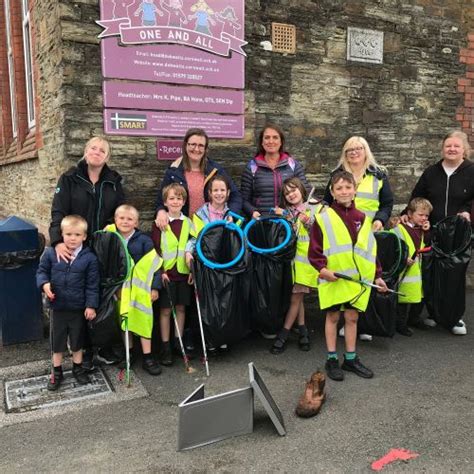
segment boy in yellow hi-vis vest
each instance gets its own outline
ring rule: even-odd
[[[423,305],[422,301],[423,297],[422,281],[421,260],[419,257],[419,251],[423,249],[427,243],[427,237],[426,232],[430,229],[429,216],[433,208],[431,204],[427,199],[421,198],[414,198],[410,202],[407,208],[408,221],[406,224],[400,223],[391,230],[408,245],[409,256],[407,261],[408,267],[400,283],[399,290],[401,294],[398,298],[397,318],[396,331],[405,336],[410,336],[414,333],[408,326],[413,326],[422,329],[426,329],[427,327],[420,318]]]
[[[177,183],[172,183],[165,187],[162,192],[164,204],[168,211],[169,224],[164,233],[154,225],[152,232],[152,237],[156,251],[163,257],[163,266],[162,279],[164,287],[159,300],[160,312],[160,329],[162,344],[160,360],[162,365],[169,366],[173,364],[172,348],[170,341],[170,324],[172,305],[175,309],[177,322],[180,334],[183,335],[185,319],[185,307],[190,305],[192,296],[192,277],[185,259],[188,241],[195,235],[193,223],[189,218],[183,215],[182,210],[187,198],[186,188]],[[175,342],[175,347],[179,349],[179,343]]]
[[[120,313],[122,317],[127,317],[128,330],[132,333],[140,336],[143,357],[142,368],[152,375],[158,375],[162,372],[159,364],[153,357],[151,351],[151,340],[153,324],[153,302],[158,299],[161,286],[159,269],[162,264],[162,260],[155,250],[152,239],[137,228],[139,217],[139,213],[135,207],[123,204],[117,208],[114,215],[115,227],[117,231],[127,243],[127,249],[134,263],[129,279],[124,283],[120,292]],[[131,348],[133,339],[130,335],[129,342]]]
[[[371,223],[364,213],[356,209],[353,202],[356,190],[354,176],[346,171],[338,171],[331,177],[330,188],[334,200],[331,206],[318,213],[311,229],[308,256],[310,262],[319,272],[319,300],[321,309],[326,310],[325,336],[328,353],[325,367],[329,377],[340,382],[344,377],[343,370],[353,372],[360,377],[369,378],[373,377],[373,372],[362,364],[356,353],[356,342],[358,313],[366,310],[370,295],[370,289],[359,283],[336,277],[335,273],[339,273],[355,279],[378,284],[382,291],[387,291],[387,287],[381,276],[381,268],[376,259],[376,241],[372,232]],[[337,326],[341,310],[344,314],[345,324],[345,351],[343,365],[339,366],[336,348]]]

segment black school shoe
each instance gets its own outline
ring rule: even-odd
[[[148,358],[144,358],[142,364],[142,368],[151,375],[156,376],[161,374],[162,370],[159,364],[154,358],[150,357]]]
[[[349,371],[354,373],[359,376],[363,378],[372,378],[374,375],[372,371],[361,363],[359,357],[357,357],[353,360],[348,360],[344,359],[344,361],[341,367],[342,370]]]
[[[411,337],[413,335],[413,331],[406,326],[402,327],[397,327],[396,329],[397,333],[407,337]]]
[[[63,373],[61,367],[58,371],[58,369],[54,369],[54,377],[52,373],[51,376],[48,382],[47,386],[47,390],[52,391],[56,391],[59,389],[60,385],[63,380]]]
[[[83,358],[82,367],[85,371],[89,372],[93,372],[96,368],[94,358],[94,352],[92,349],[88,349],[83,352]]]
[[[171,366],[174,362],[170,343],[169,341],[167,342],[162,342],[162,347],[160,355],[160,361],[163,366]]]
[[[309,334],[308,330],[306,326],[300,326],[299,329],[299,336],[298,345],[300,350],[303,351],[309,351],[310,349],[310,343]]]
[[[72,373],[74,377],[78,384],[83,385],[90,383],[90,379],[86,372],[82,366],[78,366],[80,367],[73,367]]]
[[[325,369],[327,374],[329,378],[335,381],[342,381],[344,378],[344,374],[339,365],[339,361],[336,359],[328,359],[325,364]]]

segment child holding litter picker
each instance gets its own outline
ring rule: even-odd
[[[70,215],[63,218],[60,225],[63,241],[66,248],[71,255],[71,260],[67,262],[57,258],[54,248],[49,248],[42,256],[36,277],[38,287],[43,290],[51,302],[52,314],[51,326],[52,370],[51,376],[46,389],[53,391],[58,390],[63,378],[62,364],[63,360],[63,354],[67,349],[68,337],[72,354],[73,366],[72,373],[77,382],[82,385],[89,383],[90,379],[82,367],[84,335],[86,328],[86,320],[93,320],[96,315],[96,309],[99,304],[99,287],[100,283],[99,268],[97,258],[89,247],[82,245],[87,237],[87,222],[82,217],[75,215]]]
[[[297,239],[296,255],[293,261],[293,284],[290,307],[286,315],[284,324],[270,350],[272,354],[281,354],[285,349],[289,333],[294,323],[298,319],[298,331],[299,335],[298,344],[301,351],[309,351],[310,343],[308,330],[305,324],[304,301],[304,295],[310,293],[310,288],[317,288],[318,273],[308,260],[309,232],[314,221],[316,212],[320,211],[321,205],[308,205],[308,194],[301,180],[296,177],[285,179],[282,185],[282,192],[280,202],[280,209],[276,209],[277,215],[282,208],[287,211],[289,219],[293,221]]]
[[[373,372],[362,364],[356,353],[356,342],[358,313],[366,310],[370,294],[370,288],[365,287],[364,282],[372,283],[374,279],[380,291],[388,291],[387,287],[381,276],[381,268],[376,259],[376,241],[372,232],[370,219],[366,218],[365,214],[355,208],[353,200],[356,192],[356,185],[353,175],[346,171],[338,171],[330,179],[330,190],[334,200],[331,206],[317,214],[310,235],[310,244],[308,254],[309,261],[319,272],[319,283],[318,290],[321,309],[326,310],[325,336],[328,353],[325,367],[328,375],[332,380],[341,381],[345,378],[343,370],[353,372],[360,377],[367,378],[373,377]],[[341,310],[344,314],[345,324],[345,346],[344,361],[340,367],[336,350],[337,338],[337,326]],[[342,275],[357,282],[338,277],[337,274]]]
[[[407,260],[407,269],[400,283],[398,301],[396,331],[402,335],[407,336],[412,336],[413,332],[408,326],[412,326],[423,330],[428,328],[421,319],[420,316],[423,306],[422,300],[423,296],[421,262],[419,255],[424,249],[429,237],[426,234],[430,227],[429,218],[433,208],[431,204],[427,199],[421,198],[415,198],[410,201],[407,210],[408,222],[405,224],[400,222],[391,230],[397,235],[407,244],[409,252],[409,256]]]
[[[168,366],[173,364],[172,350],[170,340],[170,320],[173,306],[175,310],[178,330],[174,338],[179,338],[183,333],[185,318],[185,307],[191,304],[192,290],[192,277],[185,258],[185,252],[189,239],[194,233],[194,226],[190,219],[183,214],[182,210],[187,198],[186,188],[177,183],[172,183],[165,187],[162,192],[164,204],[168,211],[169,223],[167,229],[163,232],[154,225],[152,232],[152,237],[156,250],[163,258],[163,266],[162,279],[164,287],[159,300],[160,314],[160,328],[162,344],[161,355],[161,365]],[[173,346],[178,349],[182,346],[178,339]],[[186,361],[188,354],[183,354]]]
[[[128,319],[122,322],[122,330],[127,324],[129,349],[133,347],[133,334],[139,336],[143,355],[142,368],[151,375],[158,375],[162,372],[160,365],[152,356],[151,340],[153,325],[153,302],[159,298],[159,290],[161,286],[159,269],[162,264],[162,260],[155,250],[152,239],[147,235],[138,229],[139,213],[135,207],[124,204],[117,208],[114,216],[115,228],[127,243],[127,249],[134,263],[130,276],[120,291],[120,315]],[[113,230],[113,226],[109,226],[107,230]]]
[[[219,220],[226,220],[232,223],[233,219],[229,212],[230,210],[227,204],[230,193],[229,183],[226,177],[219,175],[215,175],[209,180],[208,187],[208,191],[209,201],[197,210],[192,217],[196,237],[191,238],[186,249],[186,263],[190,269],[193,261],[193,253],[198,235],[207,224]],[[209,355],[216,355],[228,351],[227,344],[220,345],[219,348],[213,346],[212,341],[208,340],[206,345]]]

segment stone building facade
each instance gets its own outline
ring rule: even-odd
[[[378,161],[387,167],[398,207],[404,205],[417,178],[426,166],[438,159],[440,139],[450,129],[463,127],[474,141],[474,6],[471,0],[248,0],[246,4],[246,39],[245,138],[237,140],[212,140],[211,156],[225,165],[238,183],[243,166],[254,153],[256,135],[266,121],[274,121],[286,129],[288,150],[304,164],[311,182],[317,186],[317,194],[322,193],[329,171],[335,166],[343,142],[349,135],[358,134],[367,138]],[[51,200],[58,175],[81,157],[84,144],[91,135],[103,133],[102,82],[97,20],[99,16],[99,0],[29,0],[34,66],[36,121],[32,129],[25,128],[15,139],[11,133],[5,51],[0,47],[1,92],[0,97],[0,215],[14,214],[31,220],[44,230],[48,223]],[[168,162],[156,161],[156,138],[113,136],[111,140],[113,152],[111,165],[123,175],[130,200],[141,212],[146,228],[152,218],[156,189]],[[346,60],[347,31],[350,27],[371,29],[384,32],[383,64],[372,64]],[[293,55],[268,50],[263,45],[271,40],[272,21],[296,26],[296,50]],[[5,43],[5,0],[0,0],[0,44]],[[17,86],[18,99],[24,86]]]

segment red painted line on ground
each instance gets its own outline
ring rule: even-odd
[[[399,460],[406,461],[415,458],[419,456],[419,454],[405,449],[392,449],[382,457],[372,463],[371,466],[372,470],[376,471],[380,471],[387,465],[395,461]]]

